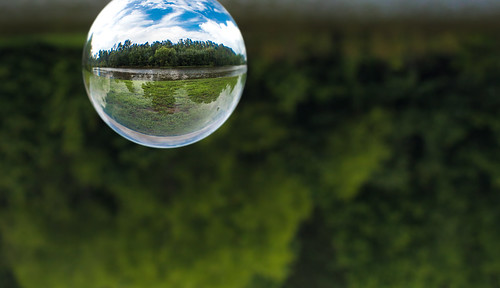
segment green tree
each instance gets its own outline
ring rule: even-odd
[[[170,66],[175,66],[177,62],[176,55],[176,50],[172,48],[162,47],[155,51],[155,60],[157,65],[161,67]]]

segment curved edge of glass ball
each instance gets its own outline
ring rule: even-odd
[[[247,62],[246,50],[243,38],[234,20],[221,4],[214,0],[193,1],[186,4],[186,1],[113,0],[103,10],[95,20],[88,34],[82,57],[82,68],[83,78],[88,97],[101,118],[109,127],[121,136],[135,143],[152,148],[175,148],[189,145],[202,140],[210,135],[223,125],[233,112],[239,102],[246,82]],[[124,50],[125,45],[129,47],[151,47],[155,45],[164,45],[182,52],[180,46],[193,45],[202,46],[209,49],[228,48],[245,61],[232,66],[241,66],[221,76],[192,76],[186,70],[194,70],[199,66],[203,70],[210,70],[211,65],[191,66],[187,69],[183,66],[167,65],[156,68],[157,62],[150,62],[132,67],[113,67],[98,62],[100,53],[112,51]],[[135,74],[130,78],[123,78],[119,72],[126,69],[159,72],[181,70],[182,75],[172,78],[168,75],[155,80],[151,73],[142,78]],[[117,91],[121,91],[128,102],[133,98],[147,107],[137,106],[136,112],[121,104]],[[127,15],[134,16],[136,20],[142,18],[146,24],[135,23],[132,30],[127,29]],[[184,127],[170,128],[168,123],[172,122],[175,117],[182,118]],[[158,83],[158,91],[168,90],[170,93],[159,93],[153,96],[145,91]],[[160,33],[168,30],[185,32],[178,35]],[[219,90],[207,91],[213,86],[217,86]],[[206,94],[212,95],[210,99],[202,98]],[[227,79],[227,83],[212,79]],[[175,104],[163,104],[172,100]],[[129,115],[137,115],[136,120]],[[227,65],[214,65],[221,68]],[[162,35],[161,39],[154,35]],[[215,69],[219,74],[221,69]],[[152,117],[152,122],[146,123]],[[128,110],[128,114],[121,110]],[[210,81],[215,83],[204,84]]]

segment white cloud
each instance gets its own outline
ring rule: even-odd
[[[222,44],[233,49],[237,53],[246,54],[245,47],[242,36],[237,26],[232,21],[226,21],[226,23],[218,23],[199,14],[199,16],[188,20],[181,19],[181,15],[187,11],[199,11],[199,9],[206,9],[206,0],[189,2],[184,0],[167,1],[163,0],[148,0],[143,5],[148,7],[144,10],[138,9],[127,8],[128,0],[114,0],[102,11],[92,26],[91,31],[93,35],[92,48],[93,55],[100,50],[108,50],[115,45],[128,39],[133,43],[143,44],[147,42],[151,43],[157,41],[169,40],[175,43],[182,39],[190,38],[194,41],[211,41]],[[173,11],[167,14],[161,19],[157,21],[150,20],[148,16],[144,11],[153,7],[164,9],[169,8]],[[199,29],[191,30],[199,22]],[[189,30],[183,27],[191,27]]]
[[[209,1],[205,0],[201,0],[195,1],[191,0],[185,1],[187,0],[171,0],[167,1],[163,0],[149,0],[141,4],[142,6],[154,9],[159,9],[176,8],[186,10],[192,10],[203,11],[207,9],[205,4]]]
[[[239,29],[233,22],[228,21],[224,24],[225,23],[218,23],[214,21],[210,20],[200,25],[200,27],[203,31],[207,33],[209,39],[217,43],[221,43],[226,46],[230,47],[238,54],[246,54],[245,46],[243,40],[243,38]]]

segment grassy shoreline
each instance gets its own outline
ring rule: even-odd
[[[235,97],[234,92],[239,76],[215,78],[165,81],[121,80],[104,78],[93,75],[87,75],[91,86],[95,85],[90,90],[98,94],[103,107],[103,111],[117,122],[135,131],[148,135],[161,136],[180,135],[194,132],[202,127],[208,121],[226,109],[224,105],[225,99],[219,99],[224,91],[228,91],[226,97]],[[105,96],[100,92],[105,92]]]

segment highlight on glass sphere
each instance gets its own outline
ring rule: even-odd
[[[96,19],[89,32],[83,55],[83,73],[85,86],[92,104],[105,123],[122,136],[134,142],[148,147],[171,148],[188,145],[207,137],[222,125],[234,110],[241,96],[246,80],[246,50],[241,33],[233,19],[221,4],[214,0],[113,0],[103,10]]]

